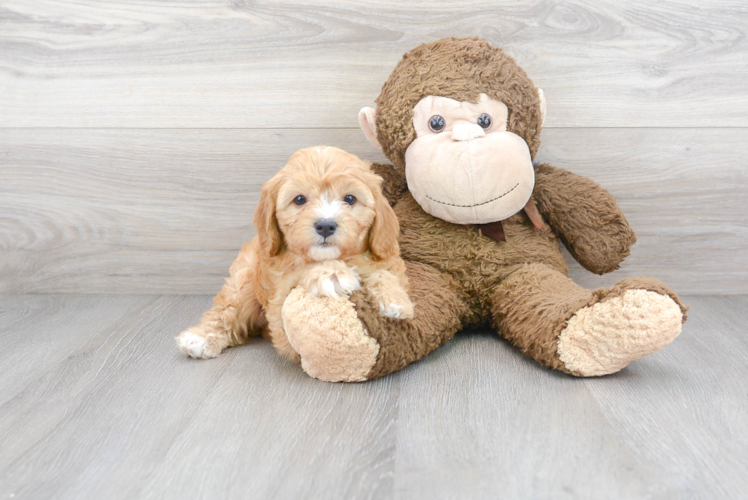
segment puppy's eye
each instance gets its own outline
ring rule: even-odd
[[[433,132],[437,133],[442,131],[445,127],[445,121],[443,117],[439,115],[433,115],[429,120],[429,129]]]
[[[492,123],[491,117],[487,114],[483,113],[485,114],[481,114],[477,120],[477,124],[483,128],[484,129],[489,129]]]
[[[300,206],[301,205],[305,204],[307,201],[307,199],[302,195],[298,195],[293,201],[295,204]]]
[[[355,204],[357,200],[355,196],[351,195],[346,195],[343,199],[344,202],[352,206],[353,205]]]

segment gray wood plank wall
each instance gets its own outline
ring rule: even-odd
[[[0,0],[0,293],[76,292],[211,293],[218,288],[241,242],[253,235],[250,220],[261,184],[297,149],[319,143],[342,147],[373,161],[382,159],[356,128],[359,107],[372,104],[380,87],[402,54],[420,43],[448,36],[482,35],[514,56],[546,94],[549,110],[539,158],[593,178],[614,193],[640,236],[632,255],[615,274],[599,278],[573,266],[573,278],[588,287],[611,283],[623,276],[649,274],[665,280],[681,293],[748,293],[748,5],[744,1],[604,2],[517,1],[505,6],[465,0],[432,3],[328,1],[317,5],[299,1],[255,2],[208,0],[191,2],[60,0]]]

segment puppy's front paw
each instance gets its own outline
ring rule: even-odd
[[[414,316],[414,308],[408,296],[406,295],[395,300],[391,297],[388,301],[387,299],[380,300],[379,306],[381,314],[386,317],[399,320],[404,319],[412,319]]]
[[[182,352],[193,358],[215,358],[220,352],[209,342],[207,338],[197,333],[188,330],[181,333],[176,339],[179,347]]]
[[[361,288],[360,282],[358,274],[344,263],[340,261],[330,261],[312,267],[300,284],[314,295],[336,298],[342,295],[349,296],[355,291]]]

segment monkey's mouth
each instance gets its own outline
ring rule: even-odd
[[[481,206],[486,205],[495,201],[507,195],[519,186],[519,183],[518,183],[510,189],[504,193],[496,197],[486,201],[479,203],[471,205],[462,205],[440,201],[435,199],[428,195],[425,196],[432,201],[440,204],[454,207],[463,208],[469,208]]]

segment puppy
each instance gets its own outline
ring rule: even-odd
[[[284,331],[281,310],[287,296],[296,286],[303,286],[312,294],[337,298],[347,296],[364,286],[377,298],[383,315],[395,319],[413,318],[413,308],[407,293],[408,285],[397,241],[399,229],[397,218],[381,191],[382,179],[369,169],[369,164],[340,149],[320,146],[297,151],[281,171],[264,185],[255,215],[256,237],[244,244],[221,291],[214,299],[214,306],[204,314],[199,324],[181,333],[177,339],[180,350],[195,358],[214,358],[225,348],[247,342],[250,337],[262,334],[270,339],[279,353],[298,362],[299,356],[290,344]]]

